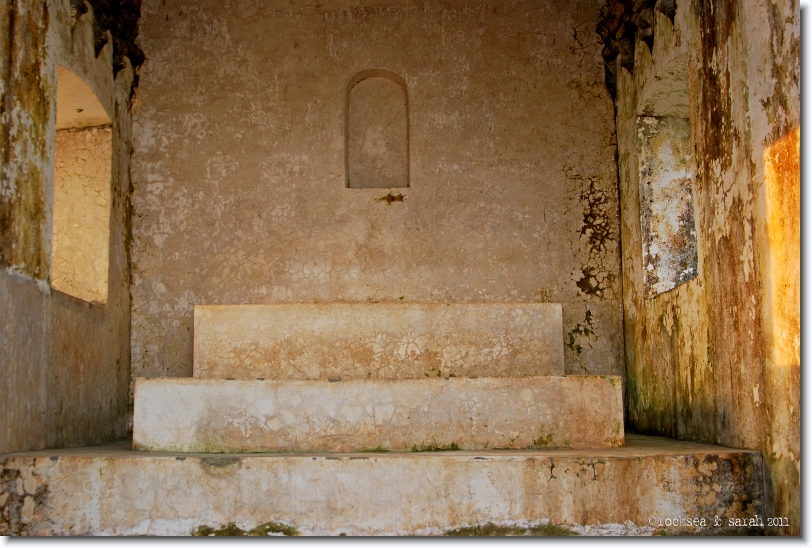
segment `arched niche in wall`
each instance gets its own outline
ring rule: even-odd
[[[110,118],[95,94],[81,77],[64,67],[59,65],[57,77],[56,124],[51,285],[54,289],[89,302],[106,305],[108,295],[108,284],[112,155],[112,128]]]
[[[637,146],[643,255],[643,280],[646,297],[654,297],[698,277],[697,237],[693,203],[693,188],[688,76],[689,56],[686,50],[676,41],[672,24],[666,15],[658,12],[655,16],[652,46],[639,39],[636,45],[635,71],[640,73],[643,84],[638,92],[637,115]]]
[[[395,74],[384,70],[374,69],[360,72],[351,79],[347,86],[345,106],[345,163],[346,187],[351,188],[404,188],[409,186],[409,148],[408,97],[405,82]]]

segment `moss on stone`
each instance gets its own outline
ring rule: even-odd
[[[391,452],[392,450],[384,447],[380,444],[379,443],[376,447],[372,448],[367,448],[359,450],[359,452]]]
[[[575,536],[578,534],[569,528],[563,525],[551,524],[538,525],[530,527],[510,526],[502,526],[491,523],[478,525],[450,530],[445,533],[446,536],[465,536],[482,537],[505,536]]]
[[[192,532],[192,536],[203,536],[207,537],[214,536],[244,536],[246,532],[239,528],[232,522],[229,522],[217,529],[206,526],[201,526]]]
[[[248,531],[243,530],[236,526],[235,522],[229,522],[216,529],[206,526],[201,526],[191,533],[194,536],[224,536],[228,537],[235,536],[266,536],[274,534],[281,534],[285,536],[299,536],[297,528],[278,522],[270,521],[257,526]]]
[[[286,536],[298,536],[299,534],[298,530],[294,527],[278,522],[271,521],[257,526],[248,532],[248,536],[267,536],[271,534],[278,534],[280,533]]]
[[[415,452],[449,451],[453,451],[460,450],[460,448],[456,442],[452,442],[448,444],[439,442],[432,438],[432,439],[417,445],[415,444],[411,446],[410,451]]]
[[[539,428],[538,435],[533,441],[532,445],[529,446],[525,449],[565,448],[570,447],[571,443],[565,436],[552,432],[545,435],[544,427],[542,424]]]

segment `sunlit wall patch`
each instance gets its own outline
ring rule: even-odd
[[[107,304],[108,288],[112,154],[112,128],[110,118],[94,93],[83,79],[65,67],[59,66],[57,85],[57,115],[55,151],[54,204],[51,279],[51,286],[55,289],[86,301],[102,305]]]

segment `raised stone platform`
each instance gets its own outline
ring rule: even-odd
[[[435,378],[411,380],[300,381],[189,379],[177,378],[137,379],[135,384],[134,445],[139,450],[220,452],[404,450],[453,447],[461,449],[555,447],[589,448],[621,446],[624,441],[621,379],[608,376],[522,377],[518,378]]]
[[[299,304],[194,306],[194,376],[199,378],[278,379],[297,380],[341,378],[411,379],[429,376],[488,377],[564,375],[562,308],[559,303],[518,303],[452,304],[375,303],[371,304]]]
[[[628,434],[626,447],[585,451],[571,450],[492,451],[424,453],[291,454],[234,455],[162,454],[131,451],[129,442],[94,448],[50,450],[0,456],[0,535],[177,535],[227,533],[326,535],[425,535],[493,533],[580,534],[761,534],[764,529],[730,527],[729,519],[763,516],[762,458],[760,453]]]

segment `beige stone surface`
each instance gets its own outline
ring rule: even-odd
[[[103,127],[57,131],[55,151],[54,201],[51,282],[53,288],[89,302],[106,304],[108,295],[108,277],[110,234],[110,196],[112,149],[112,127]]]
[[[586,451],[563,450],[267,455],[156,454],[130,451],[129,442],[112,447],[59,450],[0,456],[0,535],[188,535],[205,526],[218,530],[231,521],[243,532],[270,522],[287,525],[303,535],[437,535],[456,528],[494,525],[523,527],[541,524],[563,525],[580,535],[678,533],[688,534],[761,534],[762,528],[740,529],[727,527],[727,518],[763,516],[762,459],[758,452],[629,435],[627,446]],[[706,519],[706,527],[669,527],[649,522],[649,518],[677,518]],[[28,520],[21,519],[26,498],[30,498]],[[713,516],[719,516],[725,525],[713,528]]]
[[[169,379],[136,379],[133,445],[139,450],[160,451],[208,452],[281,451],[425,450],[456,446],[462,449],[493,448],[561,447],[584,448],[622,445],[624,437],[621,381],[619,377],[568,377],[488,378],[463,378],[404,380],[305,381]]]
[[[112,42],[95,51],[93,9],[74,20],[70,2],[0,2],[0,33],[10,46],[0,62],[0,112],[4,120],[0,127],[0,354],[0,452],[95,443],[126,435],[130,362],[129,216],[131,132],[130,96],[133,71],[128,67],[113,75]],[[114,124],[112,131],[112,153],[107,149],[109,217],[107,305],[103,308],[51,288],[55,190],[54,186],[58,72],[60,66],[82,77]]]
[[[623,370],[619,267],[616,151],[612,100],[605,88],[601,38],[594,32],[602,2],[581,0],[416,3],[410,0],[348,2],[344,0],[245,0],[233,5],[217,0],[143,0],[138,41],[146,55],[134,104],[132,376],[191,376],[193,367],[193,306],[200,304],[249,304],[369,302],[562,302],[567,373],[621,374]],[[410,188],[391,191],[346,188],[344,123],[348,84],[361,70],[384,69],[402,78],[408,90],[409,114]]]
[[[56,130],[77,129],[110,125],[110,117],[94,92],[80,76],[63,66],[59,66],[57,70],[56,123]]]
[[[521,303],[451,304],[378,303],[374,304],[321,304],[196,306],[194,332],[194,376],[201,378],[343,379],[496,376],[564,375],[563,335],[560,304]]]

